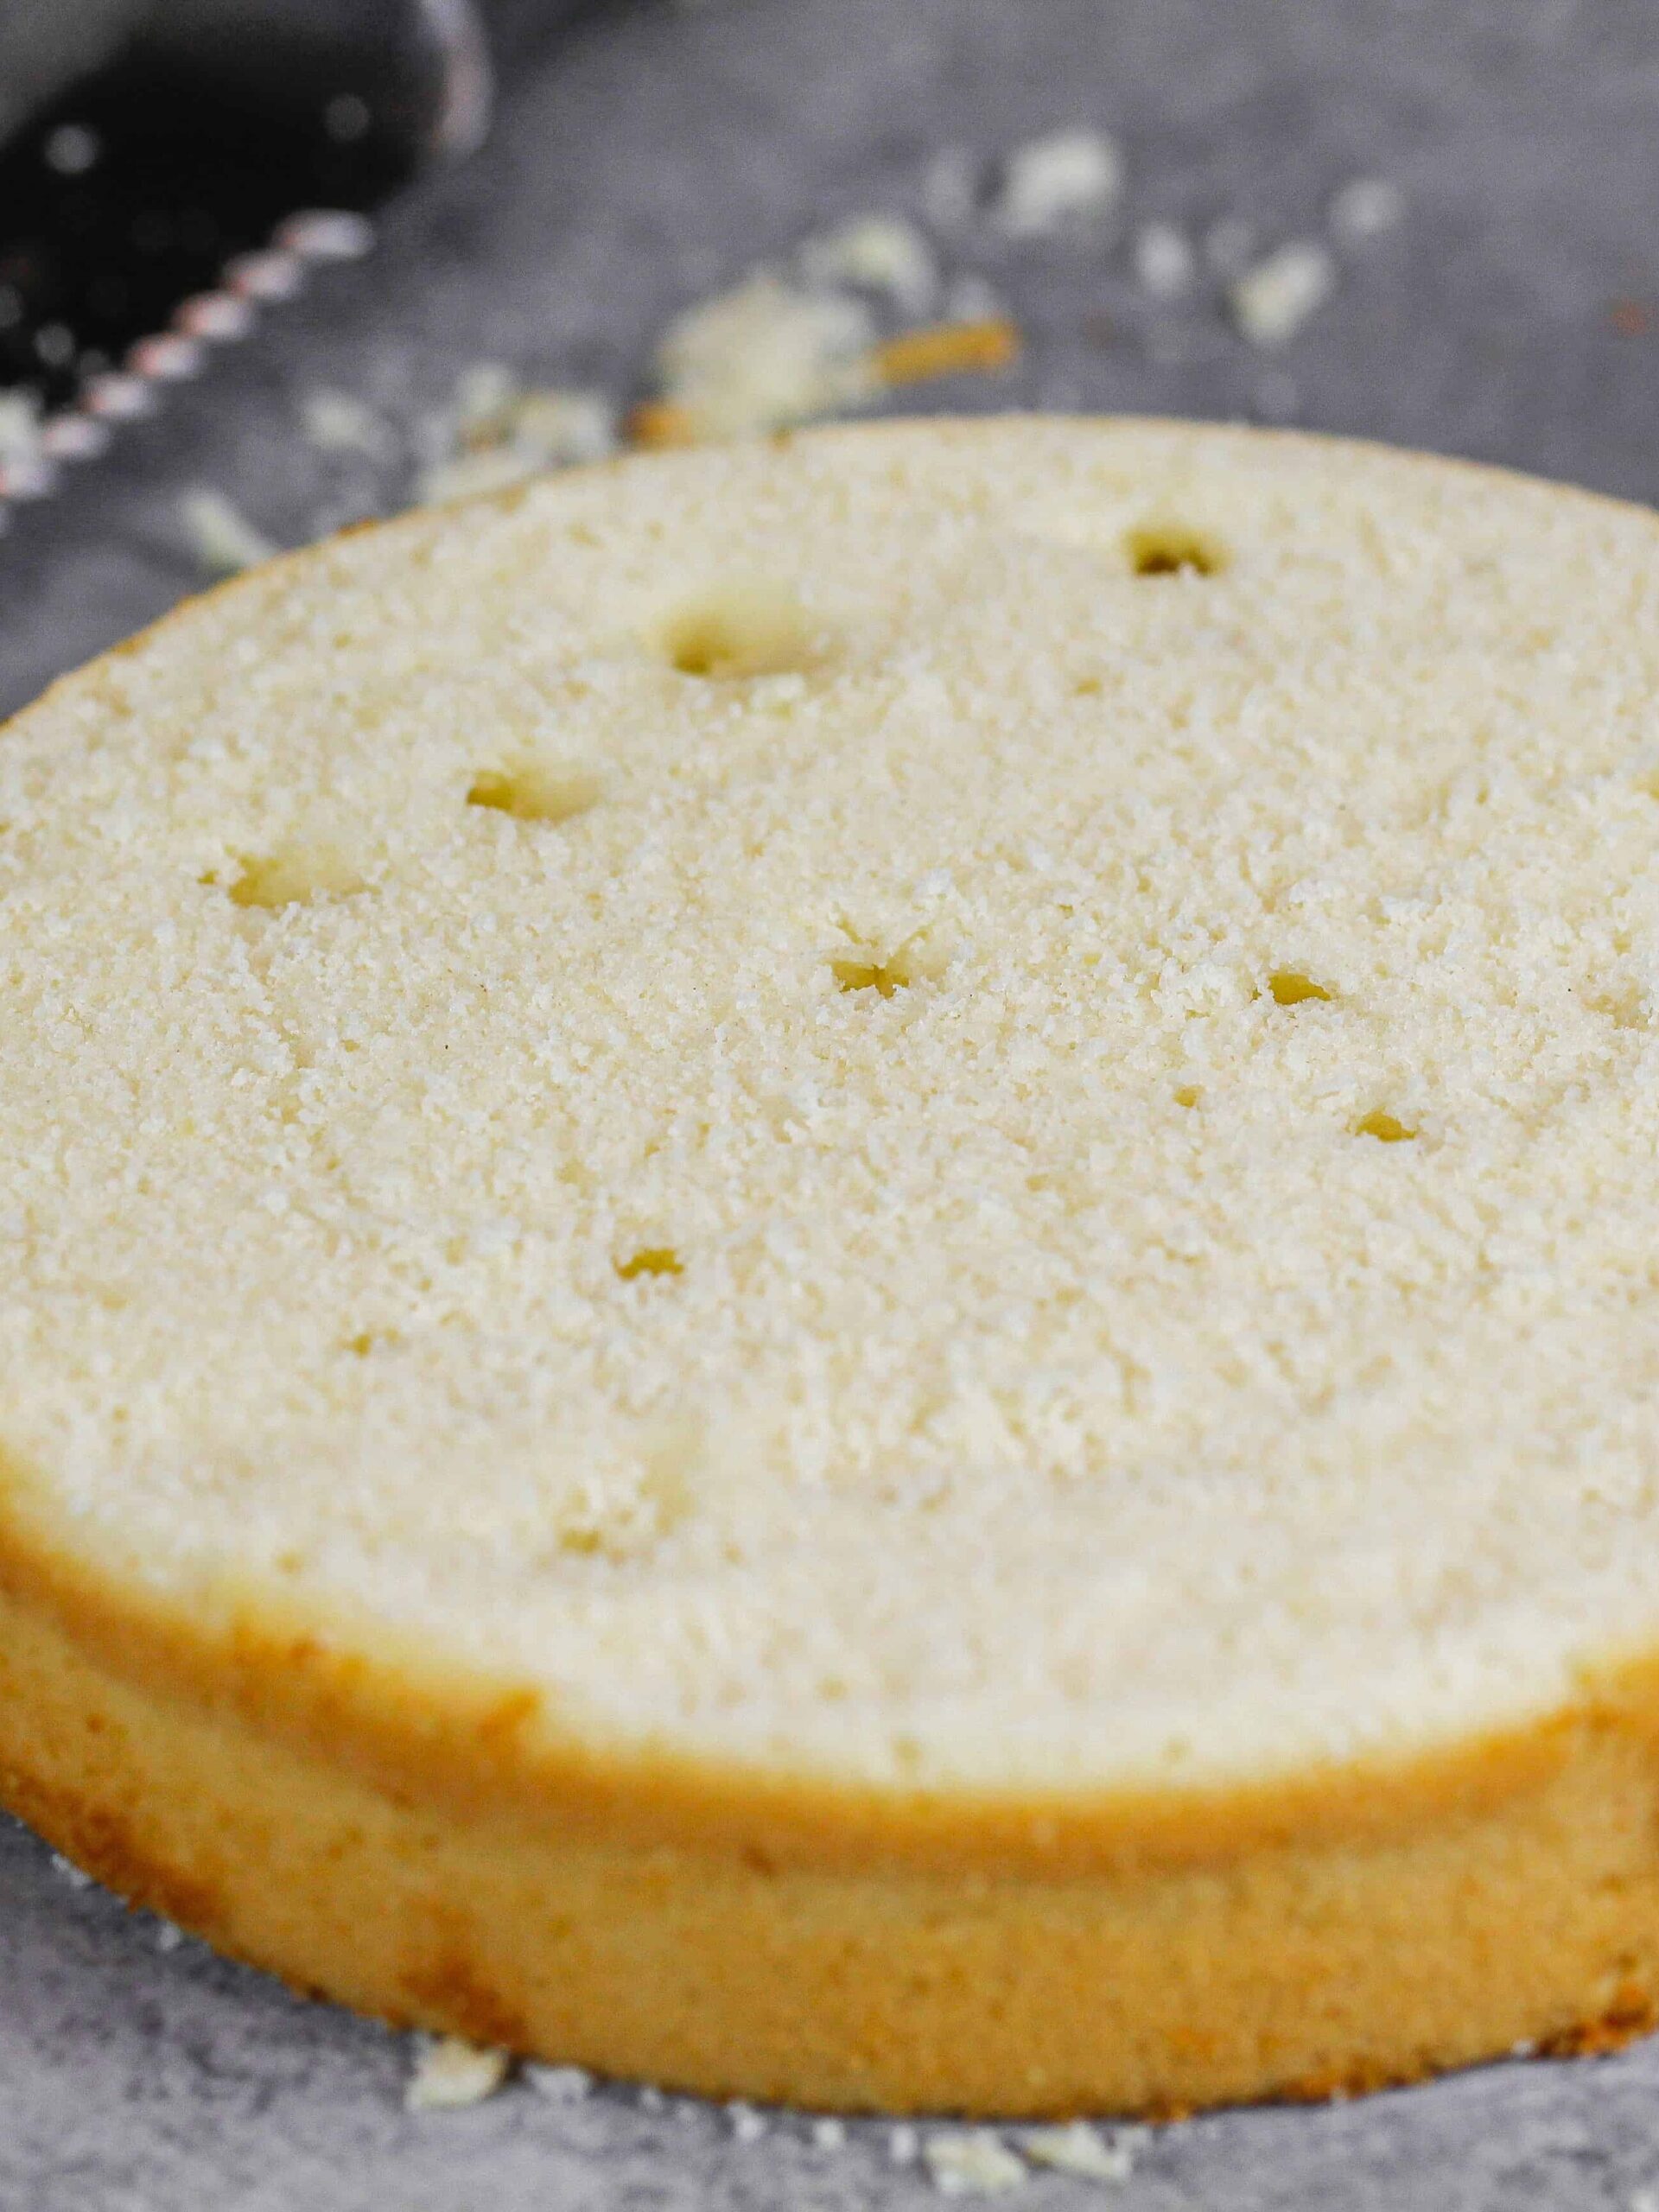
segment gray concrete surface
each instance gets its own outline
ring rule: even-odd
[[[366,395],[405,426],[442,399],[467,362],[495,358],[539,380],[639,390],[654,336],[672,310],[836,216],[875,207],[920,213],[925,164],[942,144],[966,146],[985,164],[1028,134],[1075,121],[1107,124],[1125,145],[1130,178],[1117,237],[1011,249],[976,219],[937,233],[949,270],[982,274],[1006,299],[1030,340],[1014,376],[915,392],[910,404],[1142,410],[1290,421],[1497,460],[1649,499],[1659,494],[1659,17],[1650,0],[750,0],[680,8],[639,0],[516,72],[495,140],[468,169],[429,181],[391,213],[372,260],[330,275],[45,505],[19,513],[0,543],[0,702],[11,704],[202,582],[175,512],[182,488],[210,483],[286,543],[403,499],[411,458],[318,454],[298,432],[302,396],[322,384]],[[791,2120],[741,2145],[723,2116],[691,2104],[653,2113],[621,2088],[561,2109],[519,2084],[474,2112],[416,2119],[400,2107],[407,2048],[376,2028],[288,1997],[191,1943],[165,1952],[154,1923],[63,1881],[31,1838],[0,1830],[0,2206],[3,2212],[496,2212],[899,2209],[934,2200],[925,2177],[889,2163],[885,2129],[860,2125],[832,2152]],[[1122,2211],[1642,2212],[1642,2191],[1659,2191],[1659,2048],[1599,2063],[1510,2065],[1346,2107],[1221,2115],[1160,2133],[1114,2196]],[[1142,219],[1248,218],[1263,245],[1320,233],[1332,191],[1362,173],[1395,181],[1408,205],[1398,230],[1343,253],[1338,291],[1279,356],[1252,350],[1231,329],[1213,279],[1182,303],[1154,308],[1134,283],[1125,237]],[[1088,2202],[1090,2185],[1053,2177],[1012,2200],[1034,2212]]]

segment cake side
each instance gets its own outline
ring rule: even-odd
[[[161,1693],[89,1660],[79,1641],[0,1597],[0,1787],[11,1807],[106,1884],[292,1984],[389,2019],[692,2090],[838,2108],[1059,2116],[1113,2110],[1166,2116],[1219,2101],[1356,2093],[1507,2052],[1522,2040],[1548,2050],[1604,2050],[1651,2026],[1659,1979],[1659,1874],[1653,1741],[1582,1719],[1544,1750],[1539,1778],[1518,1789],[1506,1756],[1501,1789],[1486,1806],[1410,1806],[1411,1821],[1391,1837],[1307,1840],[1305,1803],[1288,1809],[1283,1836],[1235,1857],[1210,1842],[1195,1863],[1053,1877],[1007,1865],[933,1871],[875,1858],[839,1869],[791,1863],[787,1853],[653,1840],[643,1849],[600,1826],[507,1819],[375,1785],[353,1744],[301,1751],[249,1726],[230,1708]]]

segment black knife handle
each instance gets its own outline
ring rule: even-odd
[[[248,118],[264,130],[287,130],[300,139],[347,131],[411,168],[434,156],[468,151],[482,136],[490,113],[491,75],[487,43],[472,0],[152,0],[134,29],[134,48],[159,73],[200,85],[228,125]]]
[[[435,156],[466,151],[482,133],[490,109],[490,67],[484,35],[469,0],[147,0],[109,60],[70,84],[0,146],[0,388],[25,386],[51,408],[68,403],[88,378],[120,363],[134,342],[165,328],[182,301],[214,289],[229,258],[264,245],[281,219],[305,208],[371,209]],[[6,0],[0,0],[0,49],[4,48]]]

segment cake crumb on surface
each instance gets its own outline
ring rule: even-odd
[[[1336,267],[1327,248],[1315,241],[1298,239],[1281,246],[1239,277],[1230,289],[1229,298],[1236,327],[1249,344],[1263,348],[1274,348],[1287,344],[1329,296],[1335,286]]]
[[[1145,2129],[1117,2129],[1106,2135],[1090,2123],[1077,2122],[1021,2129],[1014,2139],[1022,2152],[1033,2164],[1078,2177],[1115,2184],[1128,2179],[1137,2152],[1147,2136]]]
[[[940,2194],[958,2196],[1001,2194],[1024,2185],[1029,2178],[1027,2169],[994,2130],[976,2127],[931,2134],[922,2144],[922,2157]]]
[[[1116,142],[1104,132],[1087,128],[1071,128],[1039,137],[1017,148],[1008,157],[992,217],[997,227],[1011,239],[1046,236],[1075,223],[1097,219],[1111,213],[1123,186],[1123,164]]]
[[[1342,245],[1357,245],[1396,227],[1404,217],[1405,200],[1400,187],[1390,180],[1375,176],[1357,176],[1343,184],[1332,196],[1327,218],[1332,233]]]
[[[397,433],[386,417],[354,394],[327,387],[320,387],[304,395],[301,408],[302,428],[307,442],[320,452],[357,453],[381,462],[393,459],[399,445]]]
[[[999,313],[942,321],[879,340],[868,304],[840,290],[804,288],[764,271],[688,310],[669,330],[658,352],[659,395],[636,406],[626,422],[627,440],[638,448],[666,448],[756,434],[836,413],[887,390],[963,373],[994,372],[1017,360],[1022,342],[1017,326]]]
[[[456,2037],[422,2037],[417,2044],[414,2067],[406,2086],[404,2102],[407,2111],[420,2112],[461,2108],[480,2103],[493,2095],[505,2082],[511,2063],[507,2051],[474,2045]]]
[[[871,290],[887,298],[906,316],[918,316],[929,311],[938,294],[940,273],[931,245],[915,226],[894,215],[871,213],[849,219],[830,231],[809,238],[799,250],[798,263],[804,278],[816,289],[849,285]]]
[[[594,2078],[586,2069],[570,2065],[550,2065],[531,2062],[520,2068],[524,2081],[543,2099],[556,2105],[579,2102],[592,2092]]]
[[[942,324],[899,334],[876,347],[872,359],[876,378],[882,386],[891,388],[961,373],[993,372],[1011,365],[1018,359],[1022,343],[1018,327],[1005,317],[974,321]]]
[[[744,2103],[735,2101],[726,2107],[731,2134],[737,2143],[747,2145],[758,2141],[769,2132],[769,2120],[766,2114]]]
[[[41,402],[32,390],[0,391],[0,465],[32,462],[39,456],[41,419]]]
[[[605,394],[584,388],[519,388],[505,376],[499,383],[459,385],[451,428],[416,480],[416,504],[441,505],[481,493],[503,489],[548,469],[603,460],[617,448],[616,411]]]
[[[664,451],[698,443],[696,421],[690,410],[671,402],[650,400],[639,403],[626,417],[626,434],[630,446],[645,451]]]
[[[1178,298],[1190,289],[1196,276],[1196,257],[1189,238],[1178,225],[1166,221],[1151,221],[1141,226],[1135,235],[1133,250],[1134,266],[1139,285],[1152,297],[1163,302]]]
[[[175,509],[188,543],[201,567],[215,575],[229,576],[274,556],[279,547],[252,524],[225,493],[211,487],[197,487],[181,493]]]
[[[716,439],[783,426],[835,410],[870,394],[874,381],[868,358],[875,331],[868,305],[843,294],[792,284],[764,270],[687,309],[670,326],[657,351],[660,398],[677,411],[693,440]]]

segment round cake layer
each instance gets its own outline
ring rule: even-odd
[[[1043,1880],[1386,1831],[1398,1842],[1561,1770],[1588,1685],[1659,1645],[1659,524],[1637,510],[1451,464],[1313,440],[1173,425],[1009,420],[863,429],[622,464],[331,542],[238,582],[54,689],[0,743],[2,1580],[24,1616],[102,1670],[365,1783],[607,1828],[856,1863],[877,1889],[901,1860]],[[1327,2066],[1389,2070],[1351,2038],[1185,2077],[1160,2029],[1136,2075],[1067,2058],[1065,2093],[1232,2094]],[[1395,2071],[1605,2006],[1583,1946],[1455,2037],[1423,2026]],[[254,1937],[230,1914],[223,1940],[363,2002],[444,2021],[455,2007],[332,1973],[317,1934]],[[7,1788],[48,1829],[99,1805],[95,1780],[48,1772],[11,1732]],[[814,2090],[834,2069],[767,2075],[740,2043],[683,2078]],[[531,2003],[522,2039],[569,2047]]]

